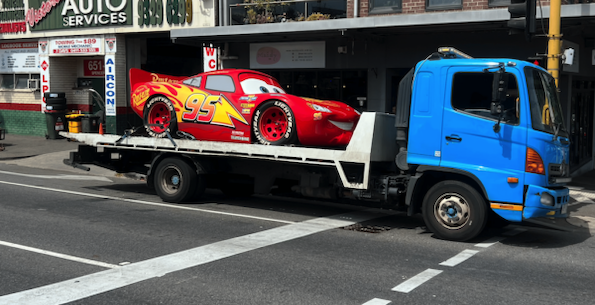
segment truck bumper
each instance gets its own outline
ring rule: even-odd
[[[505,219],[514,222],[520,222],[524,220],[539,218],[567,218],[568,214],[567,209],[569,201],[569,192],[568,188],[550,189],[544,187],[533,185],[528,185],[525,194],[524,205],[516,204],[503,204],[492,202],[491,207],[493,211]]]
[[[525,194],[525,206],[523,210],[523,219],[528,219],[545,217],[552,218],[564,218],[568,217],[569,190],[568,188],[550,189],[539,186],[529,185]]]

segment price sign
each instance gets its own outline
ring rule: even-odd
[[[104,60],[102,59],[94,59],[92,60],[84,60],[84,76],[87,77],[104,77],[105,75],[104,64]]]

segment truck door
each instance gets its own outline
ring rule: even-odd
[[[507,99],[503,106],[504,111],[501,117],[491,114],[490,109],[492,94],[493,73],[482,72],[482,68],[454,67],[448,71],[446,88],[451,88],[450,96],[446,93],[444,109],[440,166],[443,167],[459,169],[472,174],[478,178],[485,188],[490,202],[509,203],[522,203],[524,179],[524,174],[527,134],[526,125],[527,119],[523,119],[523,114],[528,113],[519,99],[519,81],[524,82],[517,70],[513,68],[506,68],[509,75]],[[518,179],[516,183],[508,182],[509,177]],[[499,129],[494,127],[498,122],[500,118]]]

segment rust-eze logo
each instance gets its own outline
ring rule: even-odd
[[[136,89],[134,94],[133,94],[132,98],[134,105],[139,105],[142,101],[146,100],[149,96],[149,89],[145,86],[141,86]]]

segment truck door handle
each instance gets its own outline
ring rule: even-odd
[[[462,138],[457,135],[450,135],[452,136],[447,136],[445,137],[447,141],[461,142],[462,140]]]

